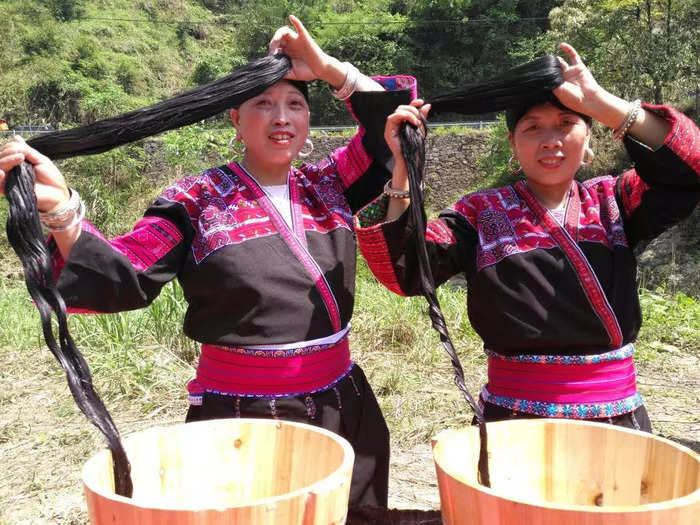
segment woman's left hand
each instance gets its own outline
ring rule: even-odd
[[[569,56],[571,64],[567,63],[564,59],[558,57],[562,71],[564,83],[552,91],[561,103],[574,111],[591,116],[604,91],[597,82],[590,71],[582,61],[576,50],[570,45],[566,43],[561,43],[559,48]]]
[[[293,15],[289,15],[289,19],[295,30],[285,26],[278,29],[269,44],[269,53],[273,54],[283,52],[292,59],[292,67],[290,71],[285,77],[291,80],[299,80],[308,81],[318,79],[325,80],[324,76],[331,59],[316,43],[299,19]]]

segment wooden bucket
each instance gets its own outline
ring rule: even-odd
[[[481,486],[476,479],[479,444],[478,427],[444,431],[433,439],[433,448],[444,524],[496,525],[515,524],[542,525],[646,525],[695,525],[700,523],[700,457],[690,449],[649,434],[598,423],[564,420],[523,419],[487,423],[491,489]]]
[[[95,525],[119,524],[140,525],[191,525],[285,524],[314,525],[341,524],[345,522],[354,457],[352,447],[345,439],[324,429],[304,424],[275,420],[253,419],[224,419],[154,428],[131,435],[123,440],[131,465],[134,491],[132,499],[115,495],[111,454],[108,450],[97,452],[84,466],[82,475],[91,523]]]

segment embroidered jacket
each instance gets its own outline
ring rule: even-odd
[[[485,348],[504,356],[527,355],[594,355],[609,352],[635,340],[642,320],[637,292],[635,248],[691,214],[700,199],[700,131],[686,116],[668,107],[645,105],[673,124],[663,146],[654,152],[628,137],[624,142],[636,166],[618,177],[606,176],[571,184],[563,228],[536,200],[524,183],[468,194],[428,224],[426,235],[431,266],[437,285],[462,272],[468,281],[468,316],[473,327],[483,340]],[[387,198],[382,196],[359,213],[357,233],[360,248],[376,278],[391,290],[402,295],[419,295],[419,281],[413,243],[414,227],[407,212],[394,222],[384,222]]]
[[[166,189],[129,233],[108,241],[88,221],[65,263],[55,249],[54,258],[59,290],[73,311],[114,312],[147,306],[170,279],[178,278],[188,304],[183,331],[190,337],[202,343],[240,347],[283,344],[332,336],[348,325],[353,309],[356,249],[351,213],[378,195],[389,173],[372,155],[383,150],[375,138],[382,134],[363,119],[368,106],[385,117],[400,103],[408,103],[417,91],[413,77],[396,76],[378,79],[389,89],[398,89],[384,104],[373,99],[371,94],[351,97],[352,112],[360,118],[361,127],[351,141],[317,165],[306,164],[291,170],[289,183],[292,202],[293,228],[289,228],[256,182],[234,163],[208,170],[198,175],[186,177]]]

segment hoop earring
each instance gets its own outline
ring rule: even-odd
[[[593,151],[590,147],[586,147],[585,151],[584,149],[584,154],[581,162],[582,166],[590,166],[592,163],[594,159],[595,155]],[[587,160],[586,156],[588,156]]]
[[[299,151],[298,156],[302,158],[304,158],[308,157],[312,153],[314,149],[314,145],[310,138],[306,138],[305,143],[305,145],[309,145],[309,150],[305,152],[303,151]]]
[[[513,175],[517,175],[521,173],[522,171],[522,167],[515,156],[513,155],[512,154],[508,161],[508,168],[509,172]]]
[[[246,150],[245,143],[237,136],[229,140],[229,149],[236,155],[241,156],[245,154]],[[243,147],[236,148],[236,144],[239,144]]]

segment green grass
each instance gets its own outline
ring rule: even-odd
[[[353,319],[352,344],[354,358],[365,369],[396,436],[427,439],[434,428],[442,427],[458,413],[460,420],[468,419],[470,412],[452,382],[453,374],[449,360],[429,322],[424,299],[399,297],[382,287],[370,274],[363,260],[359,258],[355,314]],[[181,333],[185,305],[179,285],[169,284],[149,308],[136,311],[104,315],[70,315],[70,326],[77,344],[86,356],[102,395],[111,403],[121,400],[139,405],[143,414],[153,410],[166,400],[183,395],[185,382],[192,376],[198,346]],[[640,293],[644,323],[637,342],[637,360],[642,363],[656,361],[669,352],[698,353],[700,346],[700,301],[680,293],[673,296],[641,289]],[[469,324],[466,314],[466,291],[446,284],[437,291],[455,346],[459,352],[471,391],[475,394],[484,378],[486,368],[481,341]],[[38,315],[22,286],[4,284],[0,291],[0,314],[4,320],[0,328],[2,347],[21,352],[46,352],[45,359],[51,358],[41,341]]]

